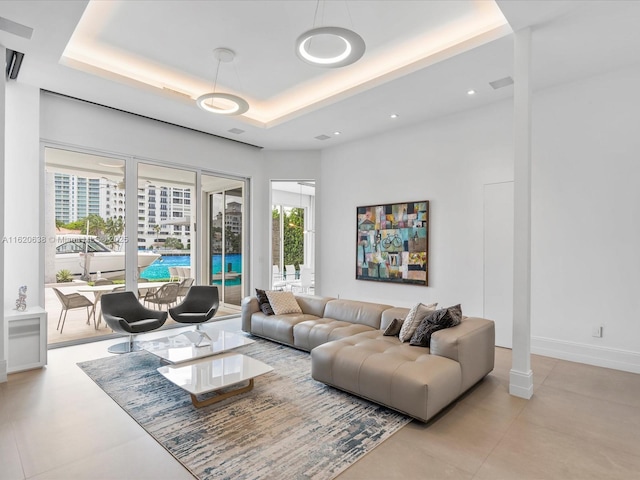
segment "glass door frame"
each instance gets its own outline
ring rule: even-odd
[[[250,272],[251,242],[251,220],[252,216],[251,207],[251,178],[203,169],[198,179],[201,183],[199,187],[199,204],[202,208],[201,217],[201,227],[198,234],[201,258],[204,259],[200,263],[203,269],[198,280],[204,284],[210,281],[210,272],[212,268],[209,245],[210,211],[208,204],[210,195],[214,193],[220,193],[220,190],[204,191],[202,184],[202,176],[214,177],[241,183],[243,192],[242,218],[241,263],[241,299],[247,295],[251,284]],[[230,304],[223,304],[231,310],[240,310],[241,306]]]
[[[174,162],[160,161],[155,159],[102,150],[97,148],[88,148],[60,142],[40,140],[40,161],[41,181],[44,185],[45,171],[45,150],[49,148],[63,150],[75,153],[111,158],[124,161],[125,201],[125,229],[127,240],[124,246],[125,256],[125,284],[127,290],[136,292],[138,283],[137,255],[138,251],[138,167],[139,163],[183,170],[196,173],[195,196],[196,209],[191,251],[195,256],[195,284],[202,284],[203,274],[205,244],[202,240],[203,229],[198,227],[207,223],[201,199],[202,189],[202,175],[206,175],[232,179],[243,183],[243,207],[242,226],[243,230],[242,249],[242,271],[246,273],[242,282],[242,297],[246,296],[250,283],[249,273],[250,269],[251,215],[251,178],[218,172],[186,164]],[[45,285],[45,246],[42,242],[39,251],[39,283]],[[45,195],[42,199],[40,222],[40,231],[44,235],[46,231],[46,222]],[[40,304],[45,305],[45,292],[43,287],[39,295]]]

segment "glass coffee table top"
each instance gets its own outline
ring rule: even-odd
[[[207,337],[201,337],[197,331],[190,331],[169,337],[164,337],[148,341],[141,342],[141,348],[159,357],[168,363],[175,364],[212,356],[254,343],[254,341],[242,335],[212,328],[204,328],[200,331],[206,333]]]
[[[223,353],[207,359],[201,359],[186,364],[176,365],[168,365],[158,368],[157,371],[170,381],[190,393],[193,405],[200,408],[249,391],[253,388],[254,378],[274,370],[270,366],[260,361],[244,355],[230,352],[232,353]],[[248,385],[218,393],[212,397],[205,399],[199,399],[198,395],[206,394],[240,384],[247,381]]]

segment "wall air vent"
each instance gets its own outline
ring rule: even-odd
[[[238,128],[233,128],[227,131],[234,134],[241,134],[245,132],[246,131]]]
[[[513,84],[514,80],[509,76],[490,82],[489,83],[494,90],[508,86]]]
[[[331,138],[332,137],[323,134],[315,137],[313,138],[315,138],[322,141],[326,140]]]

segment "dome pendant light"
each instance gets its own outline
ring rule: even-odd
[[[217,78],[221,62],[227,63],[233,61],[235,54],[232,50],[224,48],[218,48],[214,50],[214,56],[218,61],[218,65],[214,82],[213,92],[204,94],[197,98],[196,102],[198,106],[205,111],[222,115],[240,115],[248,111],[249,105],[246,100],[236,95],[225,93],[216,92]]]

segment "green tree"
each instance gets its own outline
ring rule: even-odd
[[[273,208],[272,211],[272,261],[274,265],[280,266],[280,241],[281,243],[280,234],[280,212],[279,208]]]
[[[292,264],[297,267],[304,262],[304,209],[300,208],[293,208],[287,213],[285,209],[284,216],[283,235],[284,265]]]
[[[226,253],[241,253],[241,234],[232,232],[230,227],[225,227],[225,233]]]
[[[104,243],[113,249],[120,246],[120,239],[124,231],[125,227],[122,217],[116,218],[110,218],[105,221],[104,234]]]
[[[176,249],[180,250],[184,249],[184,246],[180,239],[176,237],[169,237],[165,239],[164,245],[165,247],[171,249]]]
[[[93,235],[97,236],[101,235],[104,231],[105,227],[105,221],[99,215],[95,214],[91,214],[86,217],[73,222],[68,223],[63,227],[73,230],[79,230],[83,234],[87,234],[87,221],[89,225],[89,235]]]

